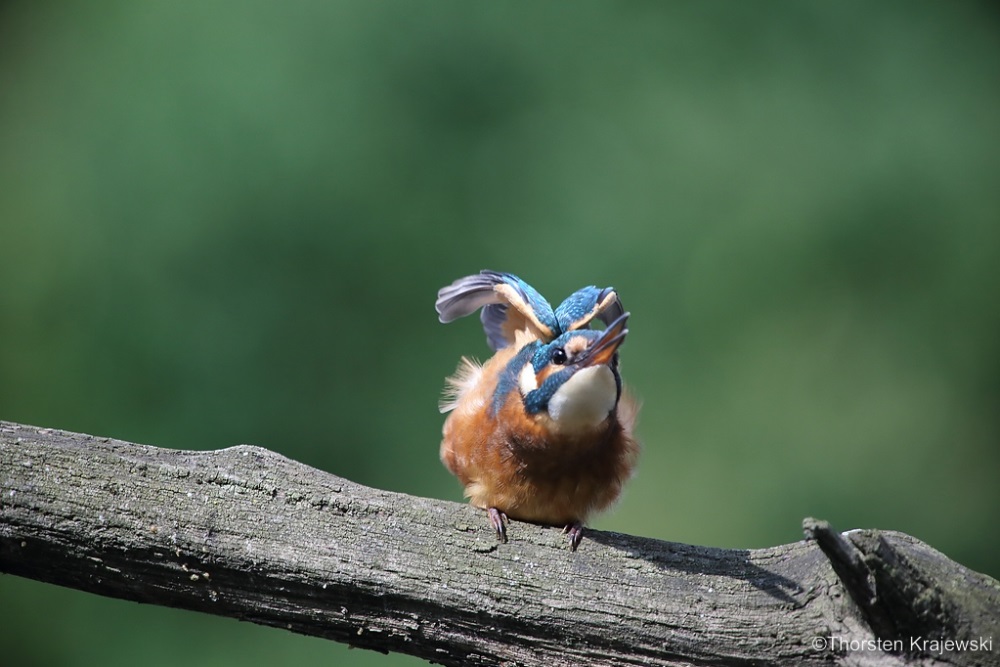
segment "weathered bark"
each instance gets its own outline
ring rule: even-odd
[[[447,665],[661,665],[1000,664],[1000,584],[969,570],[906,534],[866,530],[839,535],[821,522],[807,521],[809,540],[761,550],[729,550],[682,545],[606,532],[588,531],[579,552],[571,553],[560,530],[514,523],[509,544],[498,544],[482,513],[462,505],[367,488],[250,445],[206,452],[168,450],[0,421],[0,571],[111,596],[229,616],[386,652],[399,651]],[[910,643],[913,636],[929,640],[982,640],[985,645],[962,648]]]

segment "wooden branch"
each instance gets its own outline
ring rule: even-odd
[[[560,530],[514,522],[509,544],[498,544],[482,513],[466,506],[367,488],[250,445],[206,452],[168,450],[0,421],[0,571],[109,596],[229,616],[386,652],[399,651],[446,665],[663,665],[1000,664],[1000,584],[953,562],[916,539],[900,533],[863,530],[840,535],[821,522],[806,521],[810,540],[761,550],[728,550],[684,545],[591,530],[576,554],[569,551]],[[945,640],[980,644],[945,645]]]

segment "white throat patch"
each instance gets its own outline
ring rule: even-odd
[[[522,397],[538,388],[536,375],[532,365],[529,361],[523,368],[519,376],[519,386]]]
[[[585,368],[577,372],[557,390],[548,403],[548,414],[561,431],[574,431],[595,427],[605,420],[615,406],[617,398],[617,386],[613,372],[607,365],[601,364],[596,366]]]

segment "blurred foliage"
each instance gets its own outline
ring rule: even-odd
[[[178,448],[215,448],[251,442],[377,488],[458,500],[461,490],[438,463],[438,391],[461,354],[488,353],[477,321],[439,326],[432,308],[437,288],[481,267],[515,271],[555,301],[584,284],[615,285],[634,318],[622,359],[626,379],[643,399],[641,468],[617,510],[596,523],[602,528],[691,543],[748,548],[798,540],[802,516],[817,515],[841,528],[876,527],[909,532],[970,567],[999,577],[1000,464],[1000,36],[995,5],[969,2],[562,3],[368,2],[209,2],[8,3],[0,7],[0,418]],[[2,576],[0,646],[15,665],[316,663],[419,664],[248,624],[101,598]]]

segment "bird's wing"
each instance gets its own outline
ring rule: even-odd
[[[517,330],[525,330],[542,340],[552,340],[558,333],[558,322],[550,304],[532,287],[513,274],[485,270],[477,274],[461,278],[439,291],[436,306],[440,321],[446,323],[470,314],[482,308],[481,320],[491,348],[496,351],[513,343]]]
[[[602,289],[592,286],[588,286],[576,291],[561,303],[555,310],[555,316],[560,329],[564,332],[588,327],[591,321],[596,317],[606,325],[618,319],[625,312],[614,288],[608,287]]]

